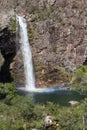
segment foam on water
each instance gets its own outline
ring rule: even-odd
[[[48,93],[51,92],[49,93],[54,92],[60,90],[60,88],[59,87],[49,88],[42,88],[30,89],[29,90],[24,87],[20,87],[17,89],[22,90],[28,92],[32,92],[36,93],[34,92],[39,93]]]

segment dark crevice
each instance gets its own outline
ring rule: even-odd
[[[15,55],[16,51],[16,34],[15,33],[11,33],[13,32],[7,28],[4,28],[4,29],[0,31],[0,49],[1,53],[3,56],[5,61],[4,62],[4,63],[1,68],[0,73],[0,82],[6,83],[10,82],[14,81],[13,80],[10,73],[10,64],[11,64],[13,59],[16,54]]]
[[[87,57],[83,63],[83,65],[87,65]]]
[[[10,53],[12,54],[3,55],[3,56],[5,60],[5,61],[2,67],[1,66],[0,77],[0,82],[7,83],[14,81],[13,80],[10,73],[10,65],[15,55],[14,53]]]
[[[0,49],[3,55],[5,55],[9,53],[14,53],[16,49],[16,35],[9,30],[7,29],[9,28],[5,28],[1,31],[0,32]]]

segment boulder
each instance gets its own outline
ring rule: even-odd
[[[55,121],[53,120],[51,115],[49,114],[47,114],[44,120],[44,130],[56,130],[59,125],[55,119]]]
[[[75,106],[79,104],[79,102],[77,101],[72,101],[74,100],[68,102],[71,106]]]

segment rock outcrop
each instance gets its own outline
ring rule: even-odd
[[[7,0],[5,1],[1,0],[0,4],[1,8],[0,9],[1,11],[0,15],[2,19],[0,21],[1,32],[5,34],[3,30],[8,27],[12,35],[10,35],[11,41],[7,42],[9,40],[3,41],[5,42],[0,42],[0,49],[4,51],[2,52],[9,53],[14,50],[16,44],[14,41],[13,34],[15,34],[15,28],[16,26],[15,19],[14,15],[16,14],[20,15],[24,15],[27,20],[28,26],[29,32],[28,30],[33,57],[35,70],[37,86],[47,86],[55,84],[67,83],[69,80],[69,74],[71,73],[77,68],[86,63],[87,57],[87,19],[86,15],[87,9],[87,2],[86,0],[82,1],[76,0],[78,1],[72,0],[31,0],[33,1],[27,0],[17,0],[19,1],[12,0],[14,1]],[[14,59],[13,63],[11,63],[11,71],[12,75],[17,82],[20,82],[16,80],[19,79],[21,83],[24,83],[24,77],[23,64],[20,50],[19,50]],[[0,34],[0,39],[2,40],[1,33]],[[9,47],[13,47],[10,50]],[[3,35],[5,40],[5,35]],[[3,13],[2,10],[2,6],[3,8]]]

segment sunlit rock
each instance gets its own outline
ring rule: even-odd
[[[67,102],[72,106],[75,106],[79,104],[79,102],[77,101],[71,101]]]

